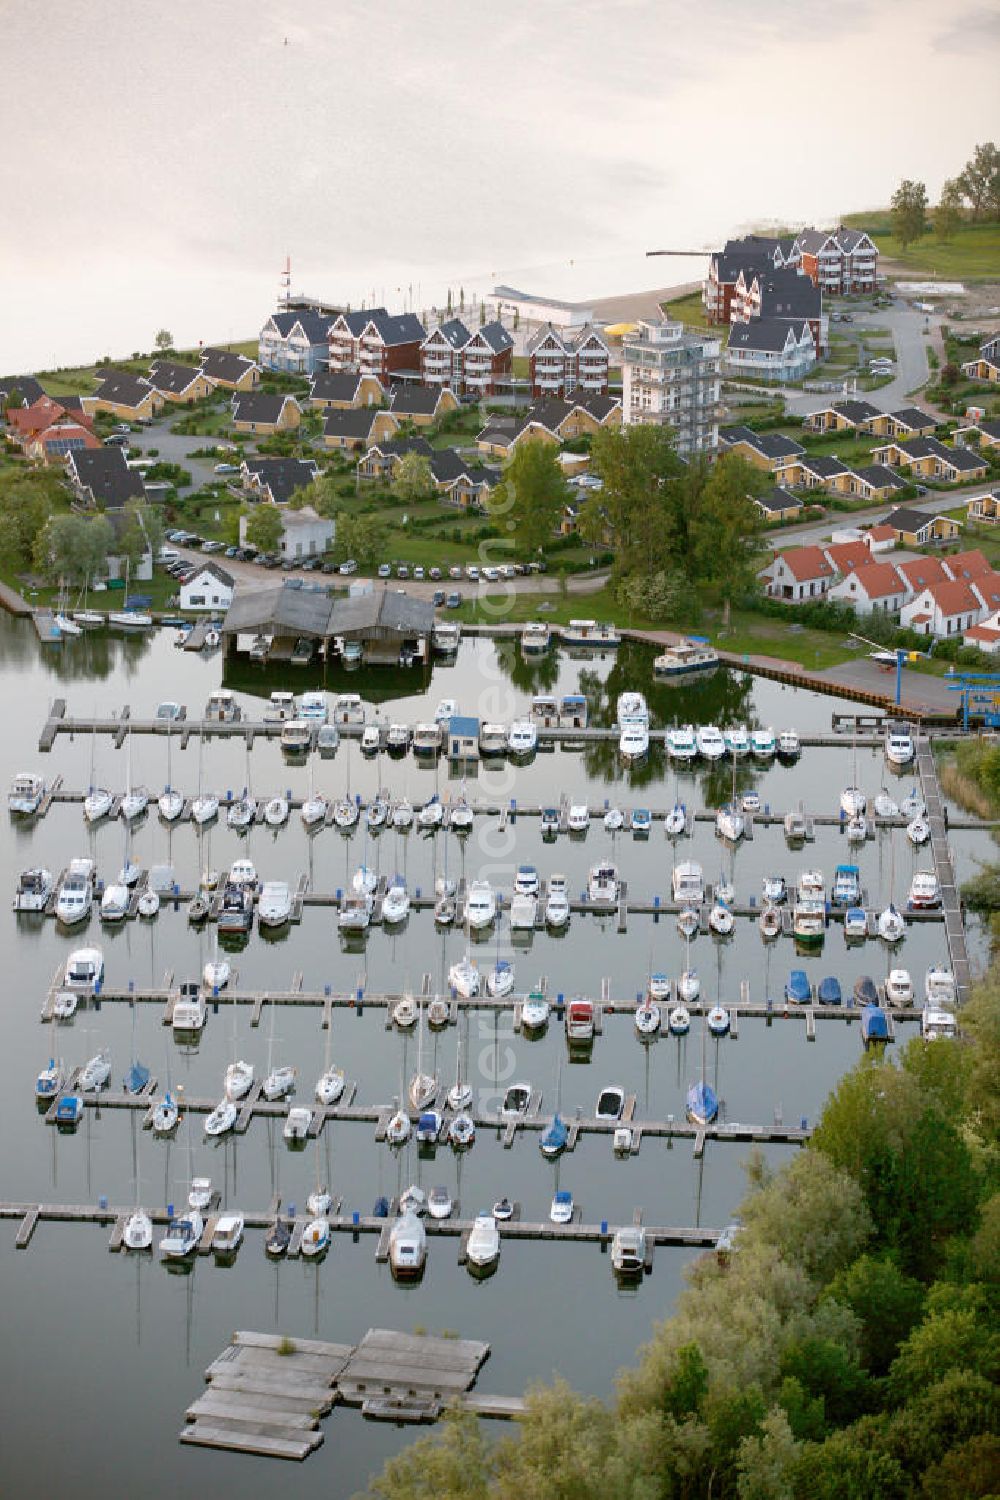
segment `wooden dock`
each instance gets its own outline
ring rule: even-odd
[[[920,734],[916,741],[917,768],[931,832],[931,848],[942,899],[942,909],[952,971],[955,978],[958,999],[961,1004],[969,999],[972,978],[967,946],[964,919],[948,839],[942,798],[931,744],[926,734]],[[957,821],[952,820],[952,826],[958,826]]]

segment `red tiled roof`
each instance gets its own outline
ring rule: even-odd
[[[895,564],[915,592],[927,586],[948,580],[941,559],[933,557],[919,557]]]
[[[99,449],[102,445],[99,439],[86,427],[75,421],[54,423],[32,437],[31,442],[44,444],[70,438],[78,439],[83,438],[85,447]]]
[[[964,631],[964,640],[981,640],[990,643],[1000,640],[1000,630],[983,624],[971,626]]]
[[[992,566],[980,549],[971,549],[963,552],[956,553],[943,559],[944,566],[953,578],[962,578],[966,580],[974,580],[993,572]]]
[[[882,523],[870,529],[868,536],[871,541],[878,541],[895,540],[896,536],[896,532],[894,528],[886,524]]]
[[[929,591],[936,605],[943,615],[952,616],[967,611],[977,612],[981,606],[979,601],[969,585],[961,580],[938,582],[929,587]]]
[[[889,597],[906,592],[906,587],[893,564],[886,562],[868,562],[862,566],[852,571],[851,576],[856,580],[861,591],[870,599]]]
[[[985,607],[994,610],[1000,607],[1000,576],[991,570],[989,574],[972,578],[969,582],[975,592],[981,599]]]
[[[820,578],[831,577],[834,570],[819,546],[806,546],[790,549],[778,555],[778,560],[783,561],[797,582]]]
[[[871,555],[867,545],[863,540],[832,545],[825,548],[825,555],[837,571],[845,574],[864,566],[870,561]]]

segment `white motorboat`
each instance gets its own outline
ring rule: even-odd
[[[792,925],[793,935],[797,942],[806,944],[821,942],[825,933],[826,918],[824,903],[815,899],[799,897],[794,904],[792,914]]]
[[[183,794],[169,787],[158,799],[157,805],[160,817],[167,823],[175,822],[180,816],[184,806],[184,800]]]
[[[925,816],[917,815],[907,824],[906,831],[907,838],[916,847],[920,847],[930,839],[930,825]]]
[[[263,1081],[262,1088],[263,1097],[270,1102],[286,1098],[291,1094],[294,1089],[297,1070],[291,1065],[280,1065],[270,1070]]]
[[[867,818],[863,813],[849,818],[846,825],[846,835],[848,843],[855,844],[862,844],[866,841],[868,834],[868,823]]]
[[[201,1213],[196,1209],[189,1209],[185,1215],[176,1217],[170,1221],[167,1232],[160,1242],[160,1251],[165,1258],[174,1260],[186,1258],[194,1253],[200,1242],[204,1229],[204,1223]]]
[[[778,755],[784,759],[793,759],[798,757],[801,751],[800,737],[795,729],[785,729],[778,736]]]
[[[690,1029],[690,1012],[685,1004],[676,1004],[668,1013],[668,1029],[671,1035],[680,1036],[687,1034]]]
[[[526,1114],[531,1098],[531,1084],[523,1080],[507,1085],[501,1105],[500,1115],[503,1120],[520,1119]]]
[[[529,719],[514,721],[510,726],[507,738],[507,745],[508,753],[512,756],[527,756],[535,751],[537,744],[537,733],[536,726]]]
[[[290,1142],[304,1142],[307,1138],[309,1128],[312,1118],[312,1110],[302,1106],[295,1106],[290,1108],[285,1118],[282,1130],[283,1138]]]
[[[915,749],[913,739],[908,729],[897,725],[890,725],[887,732],[885,744],[885,758],[888,764],[896,768],[902,768],[911,764],[915,756]]]
[[[452,964],[449,970],[449,984],[456,994],[464,998],[471,999],[479,994],[480,984],[480,976],[477,968],[467,953],[463,958]]]
[[[304,756],[310,749],[315,730],[313,723],[298,718],[287,721],[282,727],[279,738],[280,750],[290,757]]]
[[[427,1247],[426,1232],[419,1217],[411,1212],[401,1216],[391,1228],[389,1243],[389,1261],[393,1278],[400,1280],[416,1279],[421,1275],[426,1261]]]
[[[328,757],[336,753],[339,745],[339,732],[335,725],[327,723],[319,725],[316,740],[317,748],[321,756]]]
[[[318,1102],[326,1107],[330,1107],[337,1103],[343,1093],[345,1086],[345,1075],[342,1069],[331,1065],[318,1079],[315,1090],[315,1096]]]
[[[40,912],[44,911],[55,888],[55,879],[52,872],[42,867],[34,867],[21,872],[13,900],[13,910],[17,912]]]
[[[395,874],[382,900],[382,922],[388,927],[396,927],[409,916],[409,893],[406,889],[406,883],[401,874]]]
[[[840,807],[848,820],[865,814],[867,803],[865,795],[859,787],[849,786],[842,791],[840,798]]]
[[[474,819],[473,811],[464,794],[450,805],[449,814],[449,826],[453,832],[464,834],[472,830]]]
[[[558,872],[549,877],[546,894],[545,917],[546,925],[555,930],[560,930],[566,927],[570,919],[570,910],[566,877]]]
[[[329,1190],[319,1186],[309,1193],[306,1202],[307,1212],[314,1217],[324,1217],[328,1215],[333,1205],[333,1198]]]
[[[620,808],[612,806],[608,808],[604,815],[604,827],[606,832],[615,833],[621,830],[624,824],[624,816]]]
[[[590,813],[587,804],[572,804],[568,810],[567,819],[567,828],[570,833],[586,833],[590,823]]]
[[[937,875],[931,871],[916,871],[912,879],[909,890],[908,903],[914,909],[931,909],[941,905],[941,892]]]
[[[708,920],[710,929],[719,936],[730,936],[734,929],[735,921],[733,913],[729,907],[720,901],[716,901],[711,908]]]
[[[111,1070],[111,1059],[109,1050],[105,1049],[91,1057],[81,1070],[76,1087],[81,1093],[98,1092],[107,1086],[110,1078]]]
[[[359,694],[355,693],[342,693],[336,698],[333,711],[333,722],[339,726],[363,727],[365,720],[365,706]]]
[[[729,1032],[730,1020],[728,1011],[722,1005],[718,1005],[709,1010],[706,1019],[708,1029],[711,1034],[718,1037],[725,1036]]]
[[[523,1031],[537,1033],[543,1030],[547,1025],[550,1012],[550,1004],[545,995],[540,991],[531,991],[523,1002],[521,1010],[521,1026]]]
[[[392,810],[392,827],[403,832],[413,825],[413,811],[412,806],[408,799],[404,797],[395,803]]]
[[[647,994],[652,1000],[665,1001],[671,997],[672,989],[671,981],[665,972],[658,971],[650,973],[647,984]]]
[[[951,1011],[939,1006],[924,1005],[921,1016],[921,1037],[928,1042],[939,1039],[954,1039],[958,1033],[956,1015]]]
[[[675,838],[684,833],[687,819],[686,810],[683,804],[675,803],[665,817],[665,832],[668,837]]]
[[[218,1137],[229,1132],[235,1125],[238,1115],[237,1105],[231,1100],[223,1098],[206,1117],[204,1125],[204,1133],[210,1137]]]
[[[701,725],[696,732],[696,744],[699,755],[711,762],[717,761],[723,758],[726,752],[724,736],[716,725]]]
[[[568,646],[576,648],[617,648],[621,642],[621,638],[613,623],[585,620],[572,620],[566,625],[561,627],[562,640]]]
[[[36,1078],[35,1093],[36,1099],[40,1101],[52,1100],[59,1095],[64,1083],[64,1071],[62,1061],[53,1057],[49,1059],[48,1063],[38,1074]]]
[[[551,630],[548,624],[544,622],[529,622],[524,625],[521,635],[521,648],[524,654],[540,654],[548,651],[551,641]]]
[[[102,922],[110,924],[123,921],[128,914],[130,899],[130,890],[124,883],[111,883],[105,889],[100,900],[100,917]]]
[[[759,793],[755,790],[750,790],[742,795],[740,799],[740,810],[746,814],[751,813],[756,814],[760,812],[761,808],[761,799]]]
[[[292,908],[292,893],[288,883],[281,881],[267,881],[262,886],[257,904],[258,923],[261,927],[275,929],[282,927],[290,920]]]
[[[122,1244],[127,1251],[134,1252],[144,1251],[151,1247],[153,1238],[153,1225],[149,1214],[140,1207],[136,1207],[126,1218],[122,1234]]]
[[[601,861],[591,867],[588,877],[587,893],[589,902],[594,905],[613,906],[617,903],[620,887],[618,870],[614,864],[606,861]]]
[[[230,1259],[235,1256],[243,1239],[244,1229],[244,1217],[238,1213],[228,1213],[218,1216],[212,1241],[212,1250],[215,1257],[220,1260]]]
[[[427,1204],[428,1213],[431,1218],[437,1220],[444,1220],[450,1217],[453,1210],[453,1200],[448,1189],[444,1185],[433,1187],[428,1195]]]
[[[8,810],[14,816],[30,816],[37,812],[46,791],[46,783],[42,776],[31,773],[18,773],[12,782],[8,795]]]
[[[227,1099],[237,1103],[246,1097],[253,1085],[255,1072],[253,1063],[242,1060],[236,1060],[227,1066],[225,1074],[224,1093]]]
[[[603,1086],[600,1092],[595,1107],[595,1119],[614,1123],[620,1119],[625,1104],[625,1091],[621,1086],[615,1085]]]
[[[226,988],[232,971],[229,967],[229,960],[215,957],[207,962],[201,972],[201,982],[207,990],[215,995]]]
[[[611,1262],[614,1275],[623,1280],[634,1280],[642,1277],[645,1267],[647,1250],[645,1230],[640,1226],[617,1228],[612,1239]]]
[[[932,965],[925,973],[925,1000],[930,1005],[945,1008],[954,1007],[957,999],[957,985],[952,971],[942,965]]]
[[[488,880],[474,880],[469,886],[466,901],[466,921],[470,930],[484,930],[492,925],[496,916],[496,896]]]
[[[675,678],[714,670],[718,664],[718,654],[705,639],[699,638],[680,639],[675,645],[666,647],[654,660],[653,668],[655,677]]]
[[[899,806],[884,788],[874,799],[874,811],[877,818],[884,819],[893,819],[899,817]]]
[[[275,828],[281,827],[287,822],[289,815],[289,804],[286,798],[280,794],[266,801],[264,812],[265,821],[268,826]]]
[[[716,831],[719,837],[732,844],[738,843],[742,838],[745,832],[746,824],[743,814],[734,806],[728,805],[719,809],[716,816]]]
[[[649,746],[649,737],[648,722],[638,719],[629,719],[624,722],[620,730],[619,752],[623,758],[631,760],[639,759],[647,754]]]
[[[909,1007],[914,1003],[914,987],[909,971],[905,969],[894,969],[889,972],[885,984],[886,1001],[890,1006]]]
[[[480,727],[479,740],[480,756],[495,756],[505,753],[507,746],[507,730],[504,724],[493,721],[484,721]]]
[[[515,892],[512,897],[509,910],[509,919],[511,930],[516,931],[533,930],[536,923],[538,900],[536,896],[521,892]]]
[[[724,732],[724,739],[728,753],[734,759],[742,758],[748,755],[750,751],[750,738],[744,725],[735,725],[727,728]]]
[[[93,788],[84,798],[83,808],[86,821],[93,824],[101,820],[110,813],[114,800],[113,794],[105,788]]]
[[[325,724],[328,718],[328,708],[326,694],[319,690],[312,690],[303,693],[300,697],[296,713],[298,718],[314,723]]]
[[[228,827],[238,830],[243,830],[249,827],[255,820],[257,812],[257,803],[255,798],[247,794],[232,802],[228,808],[227,817]]]
[[[776,753],[777,745],[774,732],[771,727],[752,729],[750,736],[750,747],[752,755],[756,758],[761,760],[773,758]]]
[[[675,903],[682,906],[699,906],[703,903],[705,893],[702,867],[695,861],[682,861],[672,871],[672,898]]]
[[[453,698],[447,697],[440,700],[434,712],[434,721],[440,725],[448,724],[452,718],[459,714],[459,706],[457,700]]]
[[[392,754],[401,754],[406,752],[410,745],[412,737],[412,730],[408,724],[398,722],[394,722],[389,725],[386,738],[387,751]]]
[[[72,990],[63,989],[56,993],[53,1003],[53,1014],[56,1019],[62,1021],[69,1021],[73,1016],[77,1008],[78,1000],[77,993]]]
[[[467,1262],[471,1270],[483,1272],[496,1266],[500,1252],[500,1237],[495,1218],[489,1213],[479,1213],[476,1217],[467,1242]]]
[[[258,877],[255,865],[250,859],[240,858],[233,861],[228,872],[227,883],[238,888],[244,888],[252,892],[256,890],[258,883]]]
[[[658,1034],[661,1024],[661,1011],[659,1005],[653,1001],[648,999],[636,1006],[634,1022],[636,1031],[640,1038],[650,1038]]]
[[[381,728],[376,724],[367,724],[362,733],[360,745],[362,754],[369,755],[376,755],[381,747]]]
[[[803,813],[791,809],[785,816],[783,823],[784,833],[786,840],[789,844],[799,844],[805,841],[807,830],[807,826]]]
[[[783,904],[787,898],[787,886],[784,877],[776,875],[764,877],[762,884],[762,892],[765,903],[775,905]]]
[[[329,806],[329,800],[322,794],[313,794],[304,800],[300,812],[301,819],[306,829],[311,829],[325,823]]]
[[[799,875],[797,886],[798,899],[813,899],[821,903],[825,901],[825,886],[822,872],[817,870],[802,870]]]
[[[97,947],[85,947],[72,951],[68,956],[64,971],[63,983],[66,987],[79,991],[94,989],[102,982],[104,974],[104,960],[102,950]]]
[[[188,1194],[188,1207],[202,1212],[212,1206],[213,1190],[211,1179],[206,1176],[194,1176]]]
[[[331,1243],[332,1233],[329,1221],[324,1216],[317,1216],[308,1223],[303,1232],[301,1244],[301,1252],[304,1257],[311,1259],[315,1259],[326,1253]]]
[[[898,943],[904,937],[905,927],[903,917],[891,902],[888,906],[879,913],[877,920],[878,935],[886,942],[890,944]]]
[[[511,993],[514,987],[514,968],[508,960],[498,958],[494,967],[487,974],[485,983],[487,992],[492,998],[502,998]]]
[[[174,1004],[172,1020],[172,1028],[175,1034],[179,1033],[184,1035],[198,1033],[204,1028],[207,1016],[207,1005],[205,996],[198,985],[187,982],[181,985],[181,992]]]
[[[441,724],[436,722],[422,722],[415,726],[412,739],[412,747],[414,755],[419,757],[428,756],[436,756],[441,749],[443,732]]]
[[[692,725],[671,728],[666,731],[666,749],[670,759],[681,762],[690,762],[695,758],[698,752],[696,737]]]

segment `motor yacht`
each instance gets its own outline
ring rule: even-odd
[[[613,906],[617,903],[620,887],[620,882],[617,867],[610,862],[600,861],[589,870],[587,892],[589,902],[594,905]]]
[[[666,747],[669,758],[682,763],[692,761],[698,754],[697,742],[693,728],[690,724],[682,727],[671,728],[666,731]]]
[[[422,1274],[426,1260],[427,1248],[426,1232],[420,1218],[411,1211],[402,1215],[391,1228],[389,1242],[389,1261],[393,1277],[398,1280],[416,1279]]]
[[[496,917],[496,896],[488,880],[473,880],[469,886],[466,899],[466,922],[470,930],[475,931],[484,930],[492,925]]]
[[[77,858],[71,860],[57,895],[55,913],[58,921],[65,927],[77,926],[90,916],[93,903],[94,861],[88,858]]]
[[[931,871],[918,871],[914,874],[909,888],[908,903],[910,907],[916,910],[937,908],[941,903],[941,893],[939,881],[935,873]]]
[[[889,972],[885,984],[885,990],[886,1000],[889,1005],[899,1007],[907,1007],[914,1004],[914,986],[908,970],[904,969],[894,969]]]
[[[31,816],[37,812],[46,791],[46,783],[42,776],[32,773],[20,773],[13,778],[8,795],[8,809],[11,814],[17,816]]]
[[[778,751],[779,757],[785,760],[791,760],[797,758],[801,752],[801,745],[799,735],[795,729],[785,729],[778,736]]]
[[[957,1000],[957,985],[952,971],[942,965],[932,965],[925,973],[925,999],[928,1004],[945,1008],[953,1008]]]
[[[912,763],[915,757],[915,748],[911,733],[904,726],[890,725],[887,731],[885,743],[885,758],[888,764],[898,769],[904,768]]]
[[[773,758],[776,753],[777,745],[773,729],[769,727],[752,729],[750,737],[750,747],[752,755],[757,759],[764,760]]]
[[[545,913],[545,920],[548,927],[558,930],[566,927],[570,918],[570,912],[566,876],[554,873],[548,879]]]
[[[510,726],[507,738],[507,745],[508,753],[512,756],[526,756],[535,751],[537,744],[537,731],[535,725],[528,719],[514,721]]]
[[[481,981],[479,971],[467,953],[463,958],[452,964],[449,970],[449,984],[456,994],[467,999],[473,998],[479,994]]]
[[[661,678],[677,678],[712,671],[718,666],[718,654],[704,638],[693,637],[681,640],[674,645],[666,647],[654,660],[654,676]]]
[[[467,1262],[470,1272],[482,1274],[494,1269],[498,1262],[500,1251],[500,1237],[495,1218],[490,1214],[483,1212],[477,1214],[468,1238],[466,1252]]]
[[[716,725],[704,725],[699,727],[696,733],[696,744],[699,755],[711,762],[717,761],[723,758],[726,752],[724,736]]]
[[[586,833],[590,823],[590,813],[587,804],[570,804],[567,816],[567,830],[572,834]]]
[[[52,872],[42,867],[34,867],[21,872],[13,899],[13,911],[18,912],[40,912],[44,911],[55,888],[55,879]]]
[[[750,752],[750,739],[745,726],[741,725],[727,727],[723,734],[728,753],[734,759],[745,758]]]

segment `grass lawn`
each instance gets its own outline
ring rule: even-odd
[[[43,370],[36,372],[37,376],[47,393],[57,399],[63,395],[92,393],[97,386],[96,365],[89,364],[75,367],[65,367],[49,371]],[[109,362],[116,368],[130,370],[142,376],[148,375],[149,366],[158,355],[154,352],[136,359],[129,357],[115,357]],[[238,343],[222,343],[211,346],[244,354],[248,357],[256,359],[258,352],[258,341],[254,339]],[[201,349],[186,349],[167,356],[182,364],[199,365]]]
[[[702,303],[701,292],[699,291],[666,300],[660,304],[666,316],[694,327],[706,328],[710,326]],[[721,326],[712,325],[714,331],[725,341],[729,330]]]
[[[951,279],[997,279],[1000,264],[1000,223],[960,225],[950,243],[942,243],[930,233],[904,250],[892,234],[889,216],[885,210],[847,216],[844,221],[847,225],[866,229],[875,240],[881,255],[898,263],[909,271]]]
[[[151,608],[155,610],[175,610],[179,606],[175,601],[180,590],[177,580],[161,569],[154,569],[154,577],[146,582],[135,582],[130,584],[129,595],[142,595],[151,599]],[[59,591],[57,587],[44,586],[34,589],[16,577],[4,575],[4,580],[19,591],[31,605],[55,607],[59,601]],[[124,589],[110,588],[101,592],[90,592],[88,596],[88,607],[100,610],[121,609],[125,596]],[[75,593],[71,593],[69,600],[70,610],[78,607]]]

